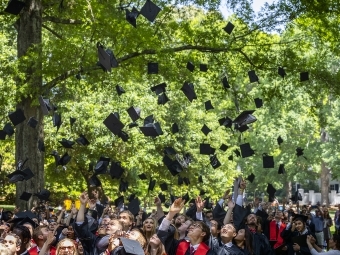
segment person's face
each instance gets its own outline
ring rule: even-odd
[[[176,218],[175,223],[176,228],[177,227],[181,226],[181,224],[185,222],[185,217],[182,215],[180,215]]]
[[[302,221],[298,220],[294,222],[296,223],[295,224],[297,231],[302,232],[304,229],[304,225]]]
[[[194,223],[190,225],[188,229],[188,234],[186,235],[190,238],[188,239],[196,239],[200,237],[205,237],[203,236],[207,233],[203,232],[202,226],[199,223],[195,222]]]
[[[154,228],[154,221],[151,219],[147,219],[144,221],[144,225],[143,223],[145,231],[149,232],[153,230]]]
[[[211,211],[210,213],[208,213],[206,214],[206,218],[211,221],[213,219],[213,215]]]
[[[336,247],[336,242],[332,239],[334,238],[330,238],[329,243],[329,248],[331,249],[335,249]]]
[[[218,232],[219,234],[221,230],[218,230],[218,224],[215,220],[211,220],[210,223],[210,228],[211,236],[212,234],[215,238],[218,234]]]
[[[236,231],[232,224],[227,224],[223,226],[221,230],[221,237],[224,237],[229,239],[235,237],[236,235]]]
[[[16,239],[15,237],[11,235],[7,235],[4,240],[3,243],[5,247],[9,250],[10,254],[14,254],[20,250],[20,246],[18,246],[16,245],[17,241],[17,237]]]
[[[47,228],[41,228],[41,231],[44,242],[45,240],[46,242],[49,232]]]
[[[275,215],[275,219],[277,220],[281,220],[283,216],[283,213],[280,211],[276,211]]]
[[[240,229],[237,233],[237,234],[234,239],[237,241],[244,241],[245,239],[245,229]]]
[[[33,236],[33,228],[31,224],[29,224],[26,223],[22,225],[26,227],[29,229],[31,236]]]
[[[255,214],[249,214],[247,217],[247,224],[252,225],[256,225],[257,223],[257,218]]]
[[[155,234],[151,236],[149,243],[152,244],[156,246],[160,245],[161,242],[157,235],[158,234]]]
[[[32,219],[36,224],[40,224],[39,223],[37,218],[32,218]]]
[[[123,224],[124,228],[130,227],[132,224],[132,223],[128,214],[126,213],[121,213],[119,216],[119,221]]]
[[[72,241],[67,240],[63,242],[62,242],[59,247],[59,251],[58,255],[72,255],[74,253],[75,247],[74,243],[70,242]]]
[[[57,225],[58,224],[54,221],[51,221],[49,224],[49,229],[50,231],[54,231]]]
[[[78,254],[82,255],[84,251],[83,247],[80,241],[78,244],[77,250],[78,248]]]
[[[109,235],[114,234],[117,230],[121,230],[121,225],[119,221],[117,220],[111,220],[107,226],[106,227],[106,234]]]
[[[178,231],[182,233],[188,230],[189,227],[192,223],[192,221],[188,220],[187,221],[183,223],[178,227]]]
[[[131,231],[127,234],[127,238],[131,240],[136,240],[140,237],[141,233],[137,231],[133,230]]]
[[[72,226],[69,226],[68,229],[67,234],[67,238],[72,239],[74,239],[75,235],[74,237],[74,230]]]
[[[106,232],[107,225],[101,224],[98,228],[98,234],[99,236],[103,236],[106,235],[107,231]]]
[[[111,218],[107,217],[102,220],[102,224],[105,225],[109,224],[110,220],[110,219]]]
[[[320,216],[321,214],[322,213],[318,210],[315,210],[315,212],[316,216]]]

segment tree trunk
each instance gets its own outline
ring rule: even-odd
[[[31,169],[35,176],[31,179],[27,181],[17,183],[16,188],[16,204],[21,210],[30,209],[35,198],[31,198],[28,203],[19,199],[23,191],[31,193],[37,193],[40,189],[44,187],[44,154],[39,152],[37,144],[39,139],[43,140],[43,115],[39,106],[32,105],[32,100],[37,99],[42,90],[42,63],[41,59],[42,51],[42,7],[41,0],[27,0],[26,5],[20,15],[20,18],[17,23],[17,29],[18,33],[17,40],[17,51],[19,62],[19,70],[25,74],[25,78],[21,81],[18,81],[18,87],[22,86],[27,83],[26,93],[18,98],[17,108],[22,108],[25,114],[26,121],[16,126],[16,134],[15,138],[16,146],[16,152],[15,159],[17,165],[19,160],[24,160],[29,158],[25,166]],[[38,124],[35,129],[25,124],[31,116],[38,120]],[[23,60],[22,56],[30,54],[27,60]]]
[[[291,193],[292,189],[292,183],[291,181],[287,181],[285,186],[286,190],[286,198],[288,202],[289,200],[289,198],[292,197],[292,191]]]
[[[321,171],[320,175],[321,187],[321,202],[322,204],[326,204],[327,208],[329,205],[329,188],[330,174],[330,170],[326,165],[326,164],[322,159],[321,164]],[[328,142],[328,135],[326,131],[322,129],[321,134],[321,142]]]

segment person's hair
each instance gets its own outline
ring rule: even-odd
[[[248,254],[253,254],[253,236],[249,229],[247,228],[245,228],[245,244],[244,242],[245,249],[250,253]]]
[[[45,228],[47,229],[49,227],[45,225],[40,225],[42,226],[39,226],[33,230],[33,239],[37,244],[38,238],[39,237],[37,236],[42,235],[42,229]]]
[[[190,220],[191,220],[191,218],[184,214],[181,214],[179,213],[175,215],[174,219],[175,221],[177,217],[182,216],[185,218],[185,221]]]
[[[67,238],[63,238],[65,239],[60,240],[57,245],[55,254],[58,255],[59,255],[60,251],[61,248],[63,244],[67,241],[71,242],[74,248],[73,251],[73,255],[78,255],[77,247],[76,246],[74,242],[74,240]]]
[[[332,239],[335,243],[336,249],[339,250],[340,250],[340,235],[336,234],[335,233],[332,237]]]
[[[147,240],[149,241],[150,237],[156,233],[156,230],[158,223],[156,219],[152,217],[149,217],[145,219],[143,223],[142,230],[143,234],[145,235]],[[153,223],[153,227],[150,232],[147,232],[145,228],[145,225],[144,224],[146,220],[152,220],[154,224]]]
[[[140,243],[144,251],[146,249],[147,241],[147,240],[142,231],[138,228],[134,228],[130,231],[135,231],[139,233],[140,234],[139,237],[135,240],[138,241]]]
[[[12,237],[16,238],[16,246],[19,247],[20,247],[22,243],[21,239],[17,234],[13,232],[10,232],[5,235],[7,236],[14,236]]]
[[[166,251],[164,246],[162,242],[160,242],[159,246],[158,244],[156,255],[166,255]],[[151,253],[151,248],[150,241],[147,246],[145,254],[148,255],[152,254]]]
[[[135,218],[133,214],[128,210],[124,210],[120,212],[119,211],[119,216],[124,213],[127,214],[128,214],[129,218],[132,223],[134,222],[134,218]]]
[[[202,221],[196,221],[195,223],[200,225],[202,229],[202,232],[205,232],[206,234],[203,238],[203,240],[201,241],[205,242],[209,240],[211,234],[209,226]]]
[[[324,211],[323,215],[324,213],[323,218],[330,219],[331,219],[328,209],[327,212]]]
[[[21,238],[22,245],[24,242],[24,245],[25,243],[26,245],[29,240],[30,241],[32,237],[31,238],[31,234],[29,230],[26,226],[20,225],[18,225],[13,228],[13,232],[19,236],[21,235],[22,239]],[[24,241],[26,238],[27,240],[27,241],[26,243]]]

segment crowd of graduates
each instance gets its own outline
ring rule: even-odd
[[[62,209],[54,214],[48,207],[36,207],[29,211],[20,211],[11,212],[2,210],[0,216],[3,223],[0,228],[1,232],[0,255],[43,255],[47,254],[86,255],[208,255],[270,255],[282,254],[291,255],[340,254],[340,236],[330,232],[330,228],[334,223],[338,231],[340,220],[340,206],[333,220],[329,215],[328,209],[323,206],[292,206],[291,203],[280,205],[277,200],[272,203],[262,202],[257,199],[252,203],[243,206],[246,182],[241,179],[233,197],[228,190],[216,204],[208,203],[199,197],[189,201],[182,198],[175,198],[165,212],[160,198],[156,197],[154,201],[156,209],[148,214],[140,205],[137,197],[132,197],[126,206],[123,199],[117,199],[114,206],[100,204],[99,192],[95,190],[90,194],[84,192],[79,196],[80,206],[78,211],[73,204],[71,210]]]

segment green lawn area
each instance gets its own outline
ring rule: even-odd
[[[336,210],[331,210],[330,208],[329,213],[332,220],[334,219],[335,211]],[[333,225],[330,229],[330,232],[333,234],[335,231],[335,226],[333,221]]]

